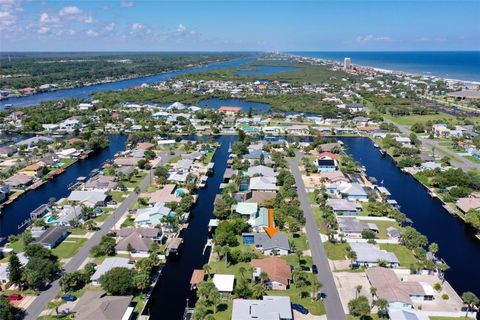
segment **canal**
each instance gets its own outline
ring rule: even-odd
[[[446,278],[460,295],[466,291],[471,291],[480,296],[480,278],[478,274],[480,263],[480,243],[472,229],[461,220],[449,214],[442,206],[442,202],[429,196],[426,189],[410,175],[404,173],[398,169],[394,161],[388,156],[382,156],[371,140],[363,137],[340,138],[347,147],[347,152],[357,161],[366,168],[368,176],[374,177],[385,186],[400,205],[402,210],[413,222],[413,226],[419,231],[428,237],[430,242],[436,242],[439,246],[440,250],[438,255],[445,260],[451,269],[446,274]]]
[[[249,57],[221,63],[213,64],[201,67],[189,69],[143,77],[135,78],[107,83],[105,83],[89,86],[85,86],[76,88],[62,89],[54,91],[41,93],[29,96],[5,99],[0,101],[0,110],[4,108],[6,104],[12,104],[12,108],[19,107],[26,107],[35,105],[45,101],[66,99],[67,98],[75,98],[90,99],[91,94],[102,91],[108,91],[125,89],[130,87],[137,86],[146,83],[156,83],[167,80],[173,77],[185,74],[195,73],[223,68],[236,67],[253,61],[257,58]]]
[[[40,205],[48,202],[52,196],[57,200],[69,194],[68,185],[76,181],[79,176],[88,176],[92,170],[100,167],[106,160],[113,159],[117,152],[125,150],[127,136],[123,135],[111,135],[109,138],[109,147],[92,154],[91,156],[84,160],[80,160],[66,169],[64,173],[52,179],[37,189],[26,192],[13,202],[3,208],[0,217],[0,238],[6,238],[12,234],[17,234],[21,232],[17,227],[30,217],[30,213]]]
[[[228,149],[230,144],[236,140],[236,136],[220,136],[217,140],[220,144],[212,161],[215,163],[214,173],[208,180],[206,188],[199,189],[198,194],[198,201],[192,209],[192,216],[189,226],[182,234],[184,241],[179,258],[168,260],[162,272],[162,276],[157,284],[155,289],[146,308],[146,313],[150,315],[153,319],[182,319],[186,304],[187,299],[190,299],[190,307],[194,305],[193,296],[190,290],[190,279],[194,269],[201,269],[204,264],[208,262],[209,250],[203,253],[208,236],[208,222],[213,216],[214,201],[216,194],[220,191],[219,186],[222,181],[228,157]]]

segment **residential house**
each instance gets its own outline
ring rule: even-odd
[[[75,315],[75,320],[129,320],[133,318],[134,307],[131,305],[133,297],[131,296],[110,296],[102,291],[93,290],[87,291],[78,300],[72,310]]]
[[[11,191],[10,185],[6,184],[2,182],[0,182],[0,202],[4,201],[8,196],[8,195]]]
[[[162,241],[162,238],[160,229],[154,228],[123,228],[118,231],[117,235],[120,239],[117,244],[115,248],[118,253],[130,253],[128,252],[139,254],[148,255],[151,247],[153,243]]]
[[[389,309],[414,308],[414,302],[420,302],[433,300],[435,293],[432,287],[426,283],[413,281],[403,281],[399,279],[393,270],[380,267],[366,269],[366,276],[372,287],[377,289],[376,293],[377,297],[387,300],[389,304]]]
[[[2,146],[4,147],[0,147],[0,158],[6,158],[11,156],[15,153],[17,149],[13,146]]]
[[[116,180],[116,177],[112,176],[95,176],[87,181],[85,184],[85,190],[91,191],[94,190],[101,190],[107,192],[109,192],[117,187],[118,184]]]
[[[338,215],[355,215],[359,212],[360,212],[362,208],[361,204],[354,200],[342,199],[327,199],[326,204],[327,206],[331,207],[334,213]]]
[[[286,296],[263,296],[263,300],[237,299],[233,299],[232,320],[293,320],[293,313],[292,313],[290,297]]]
[[[244,201],[247,202],[255,202],[261,205],[265,203],[265,202],[275,198],[276,196],[276,192],[266,191],[250,191],[246,193],[245,194]]]
[[[308,126],[302,125],[292,125],[285,128],[286,133],[290,135],[295,135],[304,136],[309,134],[310,132]]]
[[[351,250],[356,253],[356,257],[353,261],[353,265],[359,267],[365,266],[366,267],[370,267],[377,266],[380,260],[384,262],[390,267],[398,267],[400,262],[394,253],[389,252],[385,250],[378,249],[375,245],[368,243],[357,243],[354,242],[350,243]]]
[[[241,107],[225,106],[221,106],[218,110],[223,113],[227,116],[230,117],[234,117],[242,111],[242,109]]]
[[[259,166],[253,166],[248,168],[247,173],[248,176],[251,177],[258,176],[271,177],[275,177],[276,175],[276,173],[273,168],[262,165],[257,165]]]
[[[354,217],[344,217],[341,216],[337,217],[339,232],[343,233],[346,237],[353,238],[362,238],[362,232],[366,230],[370,230],[378,233],[379,231],[378,227],[372,223],[365,223]]]
[[[156,202],[153,207],[143,208],[137,210],[135,220],[135,224],[139,226],[156,226],[161,223],[163,218],[171,215],[175,215],[170,208],[166,207],[164,202]]]
[[[152,193],[144,194],[140,196],[148,198],[148,204],[163,203],[176,202],[180,202],[181,198],[180,196],[176,194],[176,185],[174,184],[167,184],[163,186],[163,188]]]
[[[9,263],[7,262],[1,265],[0,266],[0,288],[3,290],[7,289],[7,287],[9,284]],[[17,254],[17,256],[21,265],[24,266],[28,263],[29,259],[28,258],[25,254],[24,252],[21,252]]]
[[[341,184],[339,190],[341,194],[345,195],[345,198],[349,200],[368,201],[368,195],[361,184],[357,183],[350,183],[348,184]]]
[[[249,245],[254,245],[254,247],[265,255],[287,255],[290,251],[290,246],[288,241],[288,237],[282,232],[276,232],[274,236],[270,238],[268,234],[264,232],[257,232],[255,233],[243,233],[242,236],[244,244]]]
[[[235,280],[235,276],[230,274],[214,274],[213,277],[212,281],[215,286],[220,293],[223,294],[230,294],[233,292]]]
[[[292,280],[292,275],[291,266],[286,263],[286,261],[280,258],[271,256],[263,259],[252,259],[251,264],[254,269],[253,277],[255,282],[260,279],[260,274],[264,271],[268,276],[268,281],[265,285],[271,290],[287,290]]]
[[[466,213],[470,210],[480,210],[480,198],[470,197],[466,198],[460,198],[456,201],[456,205],[458,209],[464,213]]]
[[[337,169],[337,157],[335,154],[328,152],[323,152],[321,153],[320,153],[316,160],[317,170],[320,172],[329,172],[336,171]]]
[[[21,172],[26,175],[34,177],[37,177],[43,175],[43,172],[44,174],[46,168],[45,164],[39,161],[39,162],[32,163],[31,165],[25,167]]]
[[[329,183],[336,183],[347,182],[351,181],[340,171],[338,170],[336,171],[322,171],[319,173],[320,177],[320,179],[325,181]]]
[[[248,222],[250,225],[254,225],[258,210],[258,205],[257,203],[249,202],[240,202],[232,206],[232,210],[239,214],[248,218]]]
[[[249,190],[252,191],[277,191],[278,187],[276,186],[277,180],[275,177],[266,177],[260,176],[262,177],[254,177],[250,179],[249,184]]]
[[[54,248],[64,240],[68,235],[68,230],[66,227],[62,226],[52,226],[48,228],[37,238],[36,238],[35,242],[42,245],[43,246],[48,249],[52,249]]]
[[[21,173],[17,173],[10,177],[5,180],[4,182],[12,188],[15,189],[24,189],[32,183],[34,179],[34,177]]]
[[[114,159],[114,164],[115,164],[120,167],[125,166],[131,166],[135,167],[138,165],[138,161],[142,159],[143,158],[129,157],[118,157]]]
[[[100,285],[100,277],[112,269],[117,267],[121,267],[131,269],[133,269],[134,265],[130,263],[129,259],[128,258],[118,257],[107,257],[101,264],[97,266],[95,273],[92,275],[90,279],[94,285]]]
[[[356,103],[349,103],[351,104],[347,104],[346,107],[350,112],[355,113],[363,111],[365,108],[362,104]]]
[[[67,199],[69,201],[79,203],[92,208],[98,205],[105,205],[108,196],[104,190],[93,190],[89,191],[77,190],[73,190]]]

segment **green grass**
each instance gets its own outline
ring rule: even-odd
[[[84,235],[88,233],[89,232],[85,229],[75,228],[70,228],[72,229],[68,229],[69,234],[74,235]]]
[[[52,251],[53,254],[60,258],[70,258],[74,256],[80,249],[85,243],[88,240],[84,238],[77,238],[67,237],[64,241],[55,248]]]
[[[379,244],[380,249],[382,249],[394,253],[400,262],[400,266],[405,268],[409,268],[410,266],[411,265],[416,263],[416,259],[411,251],[405,247],[401,245],[395,244]]]
[[[289,237],[289,240],[292,241],[296,250],[300,250],[303,251],[308,249],[307,238],[305,234],[297,234]]]
[[[102,215],[98,216],[95,218],[94,219],[95,222],[103,222],[110,216],[109,214],[104,212]]]
[[[62,165],[61,167],[64,168],[69,166],[78,161],[78,159],[64,158],[60,158],[59,161]]]
[[[387,229],[389,227],[393,227],[398,230],[396,231],[401,231],[401,229],[398,223],[394,221],[386,221],[376,220],[372,221],[368,221],[373,224],[377,225],[378,229],[379,229],[379,233],[378,235],[380,239],[389,239],[386,228]]]
[[[433,122],[440,120],[447,122],[458,122],[457,118],[453,116],[443,113],[438,114],[420,115],[412,115],[397,117],[390,115],[384,115],[384,117],[389,119],[401,125],[411,126],[416,123],[425,123],[430,120]]]
[[[308,192],[307,195],[308,199],[311,205],[312,204],[316,204],[315,197],[315,196],[314,192]]]
[[[347,255],[347,248],[349,247],[348,243],[332,243],[328,241],[327,241],[323,243],[328,258],[332,260],[345,260]]]
[[[312,208],[312,212],[318,228],[320,232],[324,234],[328,232],[327,231],[324,225],[322,216],[321,212],[319,208]]]
[[[128,188],[134,188],[138,186],[141,181],[147,174],[148,173],[142,172],[132,177],[131,181],[126,181],[124,182],[124,186]]]
[[[430,178],[419,173],[417,173],[416,175],[415,173],[415,178],[421,183],[427,186],[431,185],[430,184],[429,179]]]
[[[116,203],[120,203],[123,202],[125,193],[121,191],[110,191],[109,195],[111,196],[112,200],[116,202]]]
[[[20,238],[20,240],[10,243],[9,242],[7,247],[13,249],[13,250],[15,253],[19,253],[23,251],[24,251],[25,246],[23,241]]]
[[[133,227],[135,225],[134,220],[136,219],[132,218],[134,217],[128,216],[122,224],[121,227],[124,228],[129,227]]]
[[[210,262],[209,264],[211,267],[211,274],[234,274],[237,279],[242,276],[241,275],[239,271],[240,268],[243,267],[248,271],[243,275],[247,278],[248,278],[252,277],[248,270],[253,268],[249,265],[251,264],[246,262],[242,263],[238,263],[234,265],[227,264],[225,260],[221,260],[221,261]]]
[[[465,156],[465,158],[475,163],[480,163],[480,159],[476,158],[472,156]]]
[[[167,164],[173,164],[179,161],[180,159],[181,161],[181,156],[175,156],[171,158],[167,161]]]
[[[144,307],[145,303],[145,300],[140,297],[142,296],[137,295],[133,297],[132,301],[135,303],[134,312],[135,313],[139,315],[142,311]]]

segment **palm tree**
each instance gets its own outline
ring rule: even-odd
[[[386,315],[386,311],[389,305],[388,301],[382,298],[378,298],[374,303],[377,307],[378,309],[378,313],[380,317],[384,317]]]
[[[319,282],[316,276],[313,276],[311,285],[312,293],[312,300],[317,300],[318,294],[321,289],[323,286],[323,284]]]
[[[347,256],[351,261],[351,265],[350,263],[351,268],[352,270],[354,265],[353,262],[356,258],[357,260],[357,255],[355,251],[351,250],[347,252]]]
[[[370,290],[370,292],[372,296],[372,300],[373,300],[376,294],[377,290],[377,288],[373,287],[371,287]]]
[[[358,296],[360,293],[362,289],[362,285],[358,285],[355,287],[356,293],[356,298],[358,298]]]
[[[260,280],[260,282],[264,287],[267,282],[268,282],[269,278],[267,273],[263,271],[262,271],[259,276]]]
[[[239,272],[243,280],[244,278],[245,280],[245,276],[246,268],[242,266],[239,268]]]
[[[257,284],[252,287],[252,295],[254,299],[259,299],[266,294],[266,288],[265,290],[264,286],[260,285]]]
[[[208,278],[210,278],[211,266],[207,263],[208,264],[204,264],[202,268],[205,272],[206,273]]]

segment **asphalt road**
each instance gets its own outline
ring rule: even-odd
[[[311,206],[309,202],[299,168],[299,162],[301,158],[301,154],[297,154],[296,158],[289,160],[290,169],[295,179],[300,204],[300,208],[304,213],[306,221],[306,231],[309,244],[314,264],[316,264],[318,268],[317,279],[323,284],[322,291],[326,296],[324,302],[328,320],[345,320],[346,318],[334,280],[320,236],[316,222],[314,218]]]
[[[100,242],[102,236],[106,235],[114,226],[137,199],[138,195],[134,192],[132,192],[109,217],[95,234],[91,237],[74,257],[65,265],[64,269],[65,273],[73,272],[79,269],[82,264],[89,255],[91,249]],[[59,284],[59,280],[55,280],[48,289],[42,292],[25,311],[25,320],[35,320],[47,306],[50,301],[56,296],[61,289]],[[142,191],[150,184],[150,180],[153,178],[154,170],[152,169],[146,177],[140,182],[139,187]],[[161,159],[161,164],[165,164],[168,160],[170,158],[174,156],[164,152]]]
[[[440,155],[447,154],[451,159],[451,165],[455,167],[460,168],[465,171],[467,171],[470,169],[475,169],[480,170],[480,164],[474,162],[468,159],[457,154],[446,147],[439,144],[439,141],[431,139],[424,138],[418,137],[424,147],[432,149],[432,146],[435,150],[436,155]],[[398,127],[401,133],[409,136],[412,132],[407,126],[399,124],[393,121],[388,119],[383,119],[387,122],[393,124]]]

